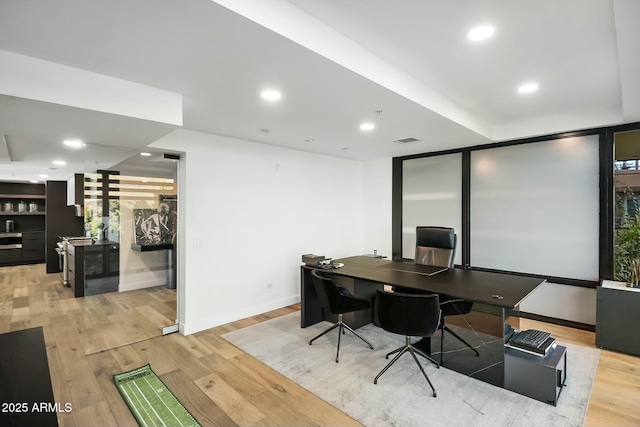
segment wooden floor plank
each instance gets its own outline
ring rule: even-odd
[[[77,410],[76,415],[78,422],[80,426],[92,426],[99,425],[108,426],[117,425],[118,423],[113,415],[108,402],[102,401],[97,404]]]
[[[139,367],[144,365],[149,362],[144,358],[129,345],[126,346],[122,346],[109,350],[110,353],[117,362],[123,371],[128,371]]]
[[[161,379],[174,394],[199,422],[205,426],[218,427],[231,427],[237,425],[228,414],[220,408],[200,390],[198,386],[179,370],[176,370],[161,376]]]
[[[113,375],[130,369],[123,369],[116,360],[111,352],[106,351],[100,353],[90,354],[87,358],[94,372],[94,374],[104,393],[106,403],[114,420],[110,425],[124,426],[127,425],[135,426],[136,422],[128,407],[122,398],[113,381]],[[88,425],[98,425],[96,424],[85,424]]]
[[[194,382],[209,398],[232,418],[234,422],[240,425],[251,425],[257,423],[267,416],[257,408],[250,402],[250,398],[246,398],[239,392],[217,375],[213,373]]]

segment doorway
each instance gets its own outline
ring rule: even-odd
[[[131,149],[111,148],[121,160],[104,169],[91,169],[94,151],[103,154],[107,147],[86,146],[85,151],[84,194],[84,213],[85,235],[95,240],[85,258],[85,325],[87,329],[85,352],[95,352],[126,345],[176,331],[178,315],[176,267],[178,213],[177,209],[178,193],[177,183],[179,156],[162,152],[146,151],[142,154]]]

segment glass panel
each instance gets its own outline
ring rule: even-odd
[[[586,280],[598,280],[599,274],[599,151],[598,136],[594,135],[474,151],[471,155],[471,264],[477,267]]]
[[[175,250],[166,248],[142,252],[131,247],[135,240],[134,209],[152,209],[159,225],[164,223],[159,209],[162,197],[169,197],[176,201],[176,190],[177,162],[165,159],[162,153],[154,153],[150,156],[141,156],[137,150],[114,147],[86,145],[87,160],[84,170],[85,184],[85,233],[96,239],[85,247],[84,262],[85,320],[88,327],[85,342],[85,354],[91,354],[161,335],[163,326],[175,325],[177,317],[177,297],[175,275]]]
[[[640,279],[640,174],[638,167],[640,156],[640,131],[619,132],[614,135],[614,151],[615,155],[614,166],[615,207],[614,242],[614,280],[637,284]]]
[[[460,265],[462,258],[460,243],[462,239],[462,224],[461,220],[462,204],[462,175],[461,171],[462,157],[460,153],[407,160],[403,162],[402,239],[402,258],[413,259],[415,255],[415,232],[416,226],[437,226],[452,227],[457,231],[458,247],[453,263]]]

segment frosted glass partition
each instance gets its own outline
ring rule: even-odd
[[[599,145],[597,136],[586,136],[475,151],[471,152],[471,236],[470,260],[472,266],[543,275],[588,280],[598,280],[599,216]]]
[[[431,225],[435,226],[454,227],[458,236],[458,248],[454,260],[455,264],[461,264],[461,240],[462,224],[461,220],[462,160],[461,153],[407,160],[403,162],[402,241],[402,258],[414,259],[415,253],[415,227]]]

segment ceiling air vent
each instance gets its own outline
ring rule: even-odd
[[[400,139],[393,141],[394,142],[400,144],[405,144],[420,141],[416,138],[410,137],[406,138]]]

